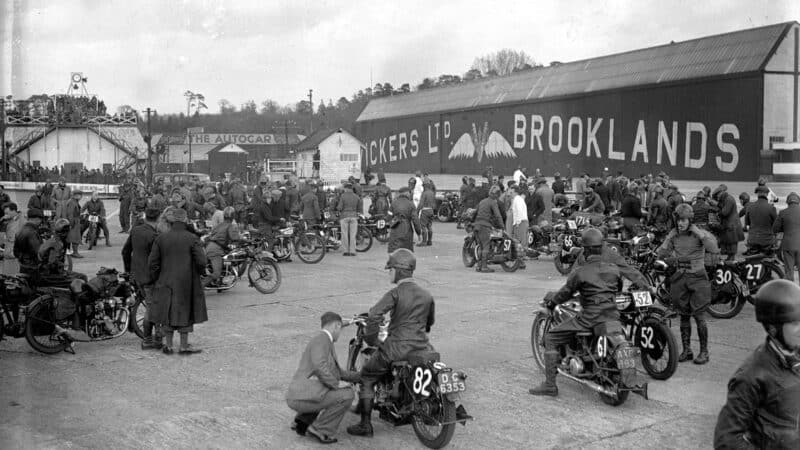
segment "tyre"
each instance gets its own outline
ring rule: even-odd
[[[307,232],[298,237],[295,243],[295,250],[299,259],[305,263],[310,264],[315,264],[320,262],[324,258],[326,251],[323,239],[315,233]]]
[[[554,263],[555,267],[560,274],[564,275],[568,275],[571,271],[575,263],[575,259],[570,256],[570,260],[569,262],[562,260],[562,255],[560,251],[559,251],[554,254]]]
[[[477,244],[473,239],[468,239],[464,244],[462,250],[462,260],[465,267],[470,268],[474,266],[477,262],[476,254]]]
[[[422,444],[429,448],[438,449],[445,447],[453,437],[455,429],[456,410],[455,403],[443,396],[429,398],[424,402],[435,403],[431,405],[423,405],[418,408],[433,412],[433,419],[437,419],[439,423],[447,423],[447,425],[435,425],[432,423],[426,423],[425,418],[418,414],[414,414],[412,424],[415,434]]]
[[[708,306],[708,312],[712,317],[720,319],[729,319],[734,317],[739,314],[743,308],[746,301],[741,295],[727,295],[712,301]]]
[[[357,229],[355,248],[357,252],[366,252],[372,247],[373,243],[373,238],[372,234],[369,229],[365,227],[359,226]]]
[[[97,237],[97,230],[96,226],[90,226],[88,231],[87,238],[86,238],[88,246],[88,250],[92,250],[92,248],[96,245]]]
[[[276,292],[280,286],[281,282],[281,273],[280,269],[276,263],[269,259],[260,259],[252,262],[248,268],[248,278],[251,284],[256,290],[262,294],[270,294]]]
[[[25,329],[25,337],[30,346],[35,350],[47,354],[53,354],[61,352],[67,347],[67,342],[63,339],[55,335],[56,331],[56,323],[63,328],[69,328],[69,325],[72,321],[72,315],[63,320],[56,320],[56,300],[50,296],[42,296],[32,302],[26,318]]]
[[[500,263],[501,267],[502,267],[503,271],[512,273],[517,271],[521,266],[523,262],[518,258],[516,258],[512,261],[504,261]]]
[[[437,219],[441,222],[449,222],[451,219],[452,211],[449,205],[444,202],[438,209],[436,215]]]
[[[386,243],[389,241],[390,235],[390,230],[388,226],[384,226],[384,227],[380,229],[376,229],[375,234],[375,239],[382,243]]]
[[[638,329],[639,335],[634,339],[641,351],[641,360],[644,370],[653,378],[659,380],[665,380],[670,378],[676,371],[678,364],[678,347],[677,340],[667,325],[655,318],[647,318],[644,322]]]
[[[144,325],[144,321],[147,311],[147,305],[142,298],[138,298],[131,308],[130,314],[131,318],[130,323],[130,329],[141,339],[145,338],[143,329]]]
[[[538,312],[535,317],[532,325],[531,336],[531,345],[534,358],[541,371],[544,371],[545,367],[544,355],[545,349],[544,339],[546,334],[552,326],[552,320],[543,312]]]

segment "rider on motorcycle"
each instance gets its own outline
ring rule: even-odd
[[[16,236],[13,248],[14,256],[18,260],[20,273],[26,275],[35,277],[38,273],[39,265],[39,259],[38,255],[42,242],[41,238],[38,231],[43,219],[43,214],[41,210],[37,209],[28,209],[27,214],[28,221],[21,227]]]
[[[388,336],[383,343],[378,344],[378,350],[364,365],[361,371],[362,384],[359,396],[361,422],[347,428],[347,432],[352,435],[372,437],[373,433],[371,418],[374,394],[374,385],[381,374],[389,370],[392,362],[405,359],[412,352],[432,350],[427,336],[434,322],[434,300],[430,293],[418,285],[412,276],[416,266],[416,259],[413,253],[407,249],[401,248],[391,253],[385,267],[389,272],[390,280],[397,285],[385,294],[377,304],[369,310],[365,339],[369,345],[376,345],[380,325],[383,321],[384,314],[390,313],[391,319],[388,330]]]
[[[489,190],[489,196],[480,201],[478,205],[473,225],[475,229],[480,247],[480,260],[476,269],[479,272],[491,273],[495,271],[488,267],[487,259],[489,254],[489,246],[491,242],[491,232],[493,228],[503,228],[503,221],[499,209],[497,200],[500,196],[501,192],[499,187],[496,185]]]
[[[86,275],[80,273],[68,271],[66,267],[66,252],[68,247],[67,238],[71,227],[68,219],[61,218],[56,221],[54,225],[52,237],[44,242],[38,250],[38,258],[40,263],[38,273],[39,279],[37,284],[45,286],[67,287],[74,279],[88,280]]]
[[[795,449],[800,448],[800,341],[800,287],[789,280],[773,280],[762,286],[755,297],[756,320],[763,325],[767,333],[766,342],[758,347],[729,380],[727,401],[720,412],[714,435],[714,448],[750,448]]]
[[[98,231],[98,238],[99,236],[99,230],[102,230],[104,234],[106,242],[106,246],[111,246],[108,228],[106,222],[106,213],[103,202],[99,198],[97,191],[92,191],[90,200],[84,204],[81,210],[82,213],[86,213],[91,216],[98,216],[98,221],[97,225]],[[85,229],[82,225],[81,234],[83,234],[88,226],[88,221]]]
[[[708,339],[708,330],[706,322],[707,308],[711,298],[711,287],[705,267],[707,252],[710,257],[709,263],[715,264],[719,249],[714,236],[692,224],[693,208],[687,204],[681,204],[676,207],[675,216],[676,227],[668,233],[663,244],[657,250],[659,257],[668,257],[667,263],[677,269],[670,279],[670,296],[678,306],[680,315],[680,327],[683,350],[678,359],[680,363],[693,359],[695,364],[706,364],[709,359],[707,347]],[[691,338],[691,317],[695,318],[700,344],[700,352],[695,359],[690,346]]]
[[[556,383],[557,368],[561,355],[558,347],[571,343],[578,331],[591,331],[598,335],[607,335],[615,347],[624,342],[625,339],[614,297],[620,291],[624,277],[629,279],[635,287],[651,290],[646,280],[637,270],[622,271],[618,265],[604,261],[601,257],[603,234],[597,228],[590,228],[582,233],[582,246],[587,259],[585,264],[574,269],[570,274],[565,285],[553,296],[546,299],[547,307],[551,309],[558,305],[571,299],[574,293],[580,293],[581,310],[580,314],[555,326],[548,331],[545,337],[545,367],[546,381],[539,386],[528,391],[531,395],[558,396],[558,389]]]
[[[223,257],[228,250],[230,243],[241,239],[237,225],[233,221],[236,215],[235,207],[228,206],[223,211],[223,222],[214,227],[210,232],[205,245],[206,254],[212,268],[212,274],[208,278],[204,280],[204,286],[216,285],[222,272],[223,262]]]

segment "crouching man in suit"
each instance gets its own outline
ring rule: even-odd
[[[321,318],[322,331],[314,336],[303,352],[296,372],[290,384],[286,397],[287,405],[297,412],[292,428],[300,435],[308,434],[325,444],[338,442],[335,436],[341,420],[353,401],[354,393],[348,382],[358,382],[358,373],[343,370],[339,367],[334,345],[340,335],[343,324],[341,316],[332,312],[325,312]]]

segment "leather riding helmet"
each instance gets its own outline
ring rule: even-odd
[[[501,192],[500,187],[495,185],[490,188],[489,192],[489,196],[496,199],[501,195]]]
[[[53,227],[54,233],[61,235],[65,235],[69,232],[70,228],[70,224],[68,219],[63,218],[59,218],[55,223]]]
[[[772,280],[762,286],[754,297],[755,301],[756,320],[763,324],[768,324],[779,325],[790,322],[800,321],[800,286],[788,280]]]
[[[697,199],[706,199],[706,197],[707,197],[705,192],[701,190],[701,191],[698,192],[695,197]]]
[[[582,233],[581,237],[582,247],[597,247],[602,246],[603,240],[603,235],[602,231],[596,228],[588,228]]]
[[[693,208],[689,205],[684,203],[677,206],[675,210],[675,214],[676,220],[685,219],[692,220],[694,215]]]
[[[400,248],[390,254],[386,264],[385,269],[389,269],[394,268],[403,270],[414,271],[416,267],[416,258],[412,252],[404,248]]]
[[[229,206],[223,210],[223,215],[224,219],[233,219],[235,215],[235,210],[233,207]]]
[[[739,196],[740,201],[744,202],[748,202],[750,201],[750,197],[748,193],[742,192]]]

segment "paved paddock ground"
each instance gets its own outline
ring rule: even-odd
[[[0,440],[5,448],[310,448],[318,445],[309,438],[299,437],[288,428],[293,414],[284,402],[284,393],[306,342],[319,328],[319,314],[330,309],[345,316],[366,311],[390,287],[384,269],[386,246],[376,242],[370,251],[355,258],[343,258],[340,252],[331,253],[317,266],[296,261],[282,264],[283,284],[276,294],[263,296],[243,282],[232,291],[207,296],[210,321],[198,326],[190,339],[205,352],[186,357],[139,350],[139,340],[131,333],[112,341],[76,344],[76,356],[65,353],[49,356],[35,353],[22,338],[0,341]],[[710,448],[717,414],[725,399],[726,381],[750,350],[760,342],[763,334],[750,305],[734,320],[710,322],[710,363],[704,367],[681,363],[676,374],[666,382],[651,380],[649,402],[633,394],[624,405],[616,408],[604,405],[592,391],[562,378],[558,399],[531,397],[526,390],[544,378],[533,362],[529,341],[533,313],[546,291],[558,288],[564,281],[549,260],[529,262],[527,270],[511,273],[479,274],[462,266],[460,254],[463,233],[452,224],[435,224],[435,246],[418,249],[418,281],[435,296],[437,317],[430,338],[448,365],[464,369],[469,376],[463,403],[476,420],[458,428],[449,448]],[[339,448],[421,448],[410,426],[395,428],[375,418],[375,438],[351,438],[343,428],[358,418],[349,412],[341,425]],[[112,222],[113,247],[86,251],[86,259],[76,261],[76,270],[93,274],[100,265],[121,268],[121,236]],[[341,360],[354,330],[346,327],[336,347]]]

